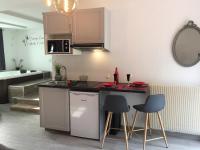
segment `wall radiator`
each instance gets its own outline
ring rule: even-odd
[[[154,84],[150,85],[150,93],[153,94],[165,94],[166,101],[166,105],[165,109],[161,112],[162,119],[164,123],[165,129],[166,131],[179,132],[189,134],[200,135],[200,87],[183,86],[167,85],[157,85]],[[154,129],[160,129],[159,124],[157,124],[157,117],[154,113],[151,118],[152,118],[152,125]]]

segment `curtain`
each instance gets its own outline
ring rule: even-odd
[[[0,30],[0,70],[5,70],[5,59],[4,50],[3,37],[3,32],[1,28]]]

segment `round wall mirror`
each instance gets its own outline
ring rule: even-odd
[[[174,58],[179,65],[186,67],[190,67],[196,64],[200,61],[200,28],[196,25],[195,25],[193,21],[189,21],[188,24],[183,27],[177,34],[173,42],[173,54]]]

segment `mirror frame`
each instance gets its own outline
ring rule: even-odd
[[[181,62],[179,62],[181,61],[177,59],[176,48],[176,43],[181,33],[186,29],[191,29],[196,30],[200,35],[200,29],[194,22],[190,20],[183,28],[179,30],[175,37],[173,41],[172,50],[173,56],[176,62],[180,65],[186,67],[191,67],[197,64],[200,60],[200,51],[198,54],[198,59],[193,63],[189,65],[186,65]]]

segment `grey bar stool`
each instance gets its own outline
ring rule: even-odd
[[[138,114],[138,112],[142,112],[146,114],[145,124],[144,131],[144,137],[143,150],[145,150],[146,142],[147,142],[160,139],[164,139],[166,146],[167,149],[168,147],[167,138],[165,133],[163,125],[160,114],[159,113],[163,108],[164,110],[165,104],[165,98],[163,94],[160,94],[156,95],[150,95],[147,99],[145,104],[135,105],[134,104],[133,108],[136,109],[136,113],[135,113],[133,121],[130,135],[137,131],[141,131],[141,129],[137,130],[134,130],[135,124]],[[158,138],[150,139],[147,140],[147,131],[148,125],[150,129],[150,114],[152,113],[157,113],[157,116],[159,121],[160,127],[161,127],[163,136]]]
[[[117,130],[124,130],[125,135],[126,149],[127,150],[128,150],[128,136],[130,129],[128,127],[128,118],[127,111],[128,113],[130,109],[127,103],[127,101],[125,97],[120,95],[107,95],[105,99],[104,110],[109,112],[108,113],[108,114],[105,126],[104,133],[101,143],[101,148],[103,148],[106,137],[109,134],[110,130],[110,129]],[[112,117],[113,113],[118,113],[123,115],[123,117],[124,129],[112,128],[111,127]]]

